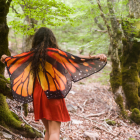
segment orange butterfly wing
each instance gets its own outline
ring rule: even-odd
[[[66,72],[64,67],[54,59],[55,63],[56,64],[53,64],[50,62],[52,58],[50,57],[48,57],[48,59],[45,64],[45,73],[44,75],[43,70],[39,70],[41,71],[39,72],[37,78],[38,76],[38,81],[39,81],[42,88],[46,94],[48,99],[53,98],[64,98],[71,88],[71,78],[69,74],[69,73]],[[42,68],[40,65],[40,69]]]
[[[42,88],[45,92],[48,98],[62,98],[66,97],[66,96],[70,90],[72,85],[72,81],[76,82],[95,73],[99,71],[105,66],[107,62],[100,61],[99,59],[85,59],[75,56],[71,54],[58,49],[52,48],[48,48],[47,50],[47,54],[48,58],[46,62],[45,69],[45,74],[44,76],[43,70],[39,72],[38,79],[38,80],[40,83]],[[55,61],[55,63],[50,63],[53,61]]]
[[[17,55],[11,57],[7,57],[5,60],[5,62],[10,78],[11,85],[13,97],[18,101],[23,103],[27,103],[32,101],[33,100],[32,96],[33,90],[34,80],[32,75],[30,71],[31,61],[31,57],[33,56],[33,52],[29,51],[31,52],[28,52]]]
[[[86,59],[86,58],[84,59],[77,56],[71,54],[67,52],[62,51],[62,50],[51,48],[49,48],[47,54],[49,56],[54,59],[64,67],[69,73],[71,75],[72,81],[76,82],[95,73],[99,71],[104,68],[104,67],[107,63],[108,62],[101,61],[97,58],[98,59]]]
[[[72,86],[72,81],[76,82],[84,78],[101,70],[106,64],[106,62],[103,62],[97,59],[85,59],[75,56],[71,54],[58,49],[52,48],[48,48],[46,52],[47,52],[47,58],[45,62],[45,72],[43,69],[40,63],[40,70],[37,76],[37,78],[48,99],[53,98],[62,98],[66,97]],[[31,102],[33,98],[32,97],[34,81],[33,77],[30,70],[31,65],[31,61],[34,54],[34,50],[29,52],[23,53],[12,57],[8,57],[5,59],[5,63],[10,76],[11,85],[12,89],[13,96],[16,100],[20,102],[25,103]]]

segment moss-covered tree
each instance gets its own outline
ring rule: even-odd
[[[115,14],[115,12],[113,8],[113,4],[112,0],[107,0],[107,4],[109,11],[111,27],[108,23],[107,19],[104,14],[99,0],[97,0],[98,5],[101,12],[101,16],[103,19],[107,28],[109,37],[110,39],[110,45],[108,53],[110,55],[112,64],[112,70],[110,74],[110,82],[113,94],[114,94],[114,98],[119,107],[120,107],[121,113],[125,118],[126,116],[126,114],[125,109],[123,105],[123,101],[121,81],[122,81],[121,76],[120,62],[119,55],[119,50],[121,47],[121,38],[122,34],[120,29],[119,24],[117,21]]]
[[[133,35],[131,34],[132,27],[129,22],[125,22],[125,28],[128,27],[126,33],[125,31],[125,36],[126,37],[122,38],[123,44],[123,54],[121,58],[121,62],[122,76],[122,84],[123,90],[125,94],[126,98],[126,105],[128,109],[140,108],[139,100],[138,91],[139,78],[138,63],[140,51],[140,42],[139,42],[135,39],[133,39],[137,36],[133,37],[132,37]],[[140,38],[139,34],[137,37]],[[129,31],[130,33],[128,33]]]
[[[4,70],[5,66],[1,61],[0,64],[0,125],[1,125],[9,129],[14,132],[22,135],[25,137],[33,137],[31,138],[38,137],[42,137],[42,135],[29,126],[25,124],[24,124],[19,120],[17,115],[16,115],[10,111],[8,105],[6,101],[6,97],[7,96],[10,98],[12,98],[11,94],[10,85],[10,84],[7,79],[4,78],[3,73],[4,75]],[[8,35],[9,29],[7,25],[7,21],[6,18],[9,11],[9,7],[12,0],[0,0],[0,58],[3,54],[10,55],[10,53],[8,49]],[[7,95],[5,96],[3,95]]]
[[[124,18],[121,17],[122,22],[120,22],[117,25],[118,21],[116,19],[115,12],[113,8],[113,0],[107,0],[107,3],[109,11],[110,19],[110,25],[109,26],[107,20],[105,21],[105,18],[103,11],[102,12],[100,2],[101,1],[97,0],[97,2],[101,11],[101,15],[104,21],[107,28],[108,28],[108,32],[110,39],[111,48],[110,50],[112,66],[112,71],[110,75],[110,81],[113,93],[114,93],[116,102],[119,106],[124,117],[126,115],[123,104],[124,102],[123,96],[121,95],[121,91],[119,91],[119,87],[122,86],[123,92],[125,94],[126,104],[126,108],[130,110],[132,110],[132,114],[134,114],[135,112],[135,116],[136,116],[135,110],[139,111],[140,105],[140,99],[138,95],[140,87],[139,85],[140,81],[139,77],[140,51],[140,23],[138,19],[140,18],[140,10],[139,12],[140,1],[138,0],[132,0],[127,3],[127,7],[128,5],[130,9],[129,11],[130,13]],[[137,124],[140,119],[134,120],[139,117],[139,115],[132,120],[136,122]],[[131,119],[132,119],[134,115],[131,115]],[[120,47],[121,44],[121,49]]]
[[[124,35],[124,36],[122,39],[123,45],[121,61],[122,77],[122,84],[123,88],[126,98],[126,105],[128,109],[140,108],[140,99],[138,95],[139,85],[139,67],[140,49],[140,41],[139,43],[140,35],[140,23],[138,19],[140,18],[140,10],[139,12],[140,1],[138,0],[133,0],[129,1],[129,9],[130,7],[129,14],[129,18],[124,19],[122,23],[122,27]],[[136,22],[131,22],[135,19]]]

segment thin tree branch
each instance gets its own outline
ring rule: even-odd
[[[30,124],[23,118],[23,114],[22,113],[23,107],[21,105],[21,117],[24,122],[35,130],[42,134],[43,138],[44,137],[44,133],[36,128],[34,127]]]
[[[12,132],[6,128],[0,125],[0,128],[4,130],[17,138],[23,139],[21,137]]]
[[[74,115],[81,117],[90,121],[94,127],[99,128],[97,129],[103,130],[108,133],[114,136],[115,137],[117,137],[119,134],[120,133],[116,134],[116,135],[107,130],[105,130],[105,129],[98,126],[94,124],[93,123],[93,122],[97,123],[97,122],[90,119],[84,116],[82,116],[78,114],[74,113]],[[103,124],[102,123],[102,125],[103,125]]]
[[[18,14],[19,14],[14,7],[15,6],[10,6],[15,13]]]
[[[21,108],[20,113],[21,115],[18,114],[16,109],[12,106],[11,107],[12,109],[10,110],[14,113],[20,118],[28,125],[38,132],[42,134],[43,138],[44,137],[44,133],[36,128],[34,127],[30,124],[24,119],[22,111],[23,111],[23,108],[21,104]],[[14,110],[14,111],[13,112],[13,110]],[[18,109],[18,111],[19,111],[19,110]]]
[[[94,21],[100,29],[101,30],[105,30],[104,26],[102,24],[98,23],[98,20],[96,16],[94,19]]]
[[[110,37],[111,42],[112,40],[112,38],[111,38],[113,35],[110,27],[108,23],[104,14],[99,0],[96,0],[101,13],[101,17],[102,17],[107,28],[108,33]]]

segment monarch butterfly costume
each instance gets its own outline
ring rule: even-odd
[[[49,120],[60,121],[69,121],[70,119],[66,107],[64,99],[70,90],[72,86],[72,81],[76,82],[95,73],[99,71],[105,66],[107,62],[100,61],[99,59],[87,59],[78,57],[71,54],[55,48],[47,48],[46,55],[47,55],[47,59],[45,62],[45,73],[42,69],[42,67],[40,64],[40,70],[37,75],[35,80],[31,71],[31,64],[34,53],[34,50],[17,55],[5,58],[5,62],[10,78],[12,92],[14,99],[20,102],[24,103],[28,103],[32,101],[34,106],[35,120],[38,120],[42,118],[45,118]],[[52,61],[56,61],[53,64]]]

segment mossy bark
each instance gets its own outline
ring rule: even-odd
[[[6,102],[6,97],[4,96],[0,93],[0,125],[1,125],[11,130],[15,133],[19,134],[25,137],[32,138],[38,137],[42,137],[42,135],[38,132],[29,126],[27,125],[23,125],[23,123],[19,120],[18,116],[10,111],[8,106]]]
[[[23,135],[25,137],[35,138],[36,137],[42,137],[42,135],[32,128],[30,126],[26,125],[23,126],[23,123],[19,120],[17,115],[14,114],[10,111],[6,101],[6,97],[3,95],[6,95],[10,97],[8,98],[12,98],[11,93],[10,87],[10,83],[2,76],[4,73],[5,66],[0,60],[0,125],[1,125],[11,130],[16,133]],[[0,0],[0,58],[3,54],[10,55],[10,53],[8,49],[8,37],[9,27],[8,29],[6,18],[9,11],[10,2],[13,0]]]
[[[128,115],[123,104],[123,96],[122,96],[119,94],[115,100],[115,101],[118,105],[119,106],[121,111],[121,115],[125,118],[128,118]]]
[[[140,84],[139,73],[140,65],[139,67],[140,61],[140,41],[139,43],[140,35],[140,22],[139,20],[135,21],[137,22],[131,23],[131,20],[127,20],[127,19],[122,21],[122,27],[124,35],[123,39],[122,37],[123,46],[121,62],[122,76],[122,84],[123,88],[126,98],[126,107],[130,110],[132,110],[132,115],[131,113],[130,117],[134,122],[139,123],[140,123],[140,117],[139,113],[140,105],[139,90],[140,90],[139,86]],[[139,0],[132,0],[128,3],[129,5],[129,17],[134,19],[132,19],[132,20],[140,18],[139,4],[140,4]]]
[[[115,62],[117,61],[112,60],[112,70],[110,74],[110,82],[112,89],[113,93],[115,93],[121,85],[122,81],[121,73],[119,67],[119,63]]]
[[[1,93],[5,96],[6,96],[11,99],[13,99],[13,97],[11,91],[11,87],[10,83],[4,76],[0,74],[0,93]]]
[[[23,104],[24,116],[27,116],[28,114],[28,104]]]
[[[132,114],[130,116],[131,120],[138,124],[140,124],[140,111],[136,108],[135,107],[132,111]]]
[[[112,70],[110,74],[110,82],[113,94],[114,94],[114,98],[117,104],[120,107],[121,113],[124,117],[126,115],[123,115],[127,113],[125,113],[125,109],[123,105],[124,100],[123,102],[122,89],[121,91],[122,87],[122,79],[120,67],[120,58],[119,58],[121,54],[120,52],[122,44],[121,43],[122,32],[117,22],[116,15],[115,17],[115,12],[113,6],[113,2],[111,0],[107,0],[107,3],[110,15],[110,19],[112,30],[112,32],[114,33],[110,34],[110,47],[111,45],[109,52],[111,56],[112,68]],[[120,101],[120,97],[122,97],[121,99]]]
[[[123,38],[123,45],[124,43],[123,51],[123,55],[121,59],[122,76],[122,85],[126,98],[126,104],[128,109],[140,108],[139,102],[138,89],[139,80],[138,63],[139,56],[140,50],[140,43],[135,40],[131,42],[130,42],[125,38]]]
[[[136,24],[131,24],[128,20],[122,22],[122,28],[124,32],[124,37],[122,38],[123,46],[121,61],[122,80],[122,84],[123,88],[126,98],[126,104],[128,109],[140,108],[138,107],[140,107],[139,100],[140,100],[138,95],[139,77],[139,68],[140,46],[140,42],[136,39],[139,38],[140,38],[140,29],[136,28],[138,27],[134,25]]]
[[[138,64],[138,76],[139,74],[138,83],[138,95],[140,98],[140,57],[139,55]]]
[[[6,4],[6,0],[0,0],[0,57],[4,54],[10,55],[10,53],[8,49],[8,37],[9,27],[8,29],[6,18],[7,14],[9,11],[10,2],[12,1],[9,0]],[[3,74],[4,72],[4,65],[1,61],[0,63],[0,74]]]

